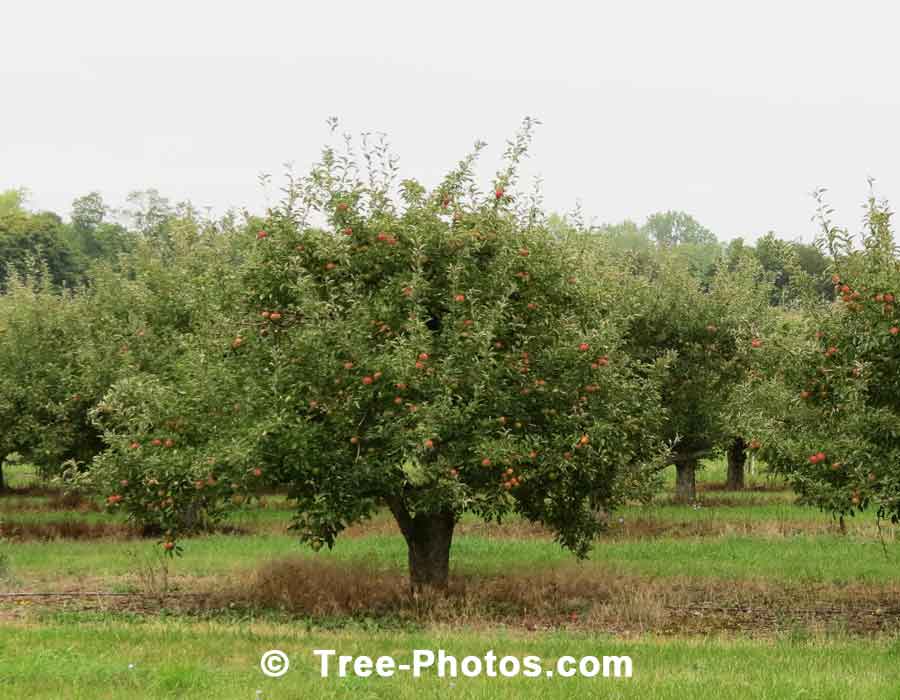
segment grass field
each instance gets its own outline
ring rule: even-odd
[[[29,466],[6,467],[13,492],[0,497],[0,696],[50,698],[257,698],[320,697],[619,697],[680,698],[712,693],[715,698],[897,698],[900,691],[900,575],[900,544],[893,526],[878,527],[868,515],[851,522],[842,534],[828,515],[796,504],[792,492],[757,475],[740,494],[722,491],[723,465],[712,463],[700,473],[700,498],[694,506],[674,505],[665,493],[650,506],[631,506],[617,513],[609,532],[584,563],[567,554],[541,529],[516,520],[495,526],[464,519],[454,540],[451,594],[447,599],[410,601],[405,588],[406,548],[388,517],[378,517],[345,533],[333,551],[313,554],[285,530],[290,521],[289,505],[279,495],[232,515],[225,531],[184,540],[185,556],[164,567],[156,542],[138,537],[121,518],[102,512],[93,501],[67,499],[36,484]],[[563,655],[631,655],[634,678],[439,678],[427,672],[422,678],[319,678],[311,648],[335,648],[341,653],[409,657],[413,648],[444,649],[460,657],[488,652],[555,659]],[[292,670],[282,679],[267,679],[258,669],[259,656],[272,647],[292,655]]]

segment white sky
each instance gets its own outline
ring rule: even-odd
[[[900,43],[897,39],[900,6],[890,2],[565,2],[356,2],[203,2],[195,0],[44,2],[7,2],[0,14],[0,189],[23,185],[32,191],[31,207],[67,212],[72,198],[96,189],[117,206],[130,190],[155,187],[174,200],[190,198],[199,206],[263,208],[260,172],[280,173],[286,160],[305,170],[328,137],[325,118],[338,115],[343,129],[388,131],[405,173],[431,185],[481,137],[490,143],[484,173],[493,174],[505,141],[527,114],[542,119],[528,171],[543,176],[547,208],[567,212],[579,199],[590,219],[614,221],[672,208],[688,211],[723,238],[754,238],[771,229],[786,237],[812,239],[813,187],[827,186],[840,222],[857,230],[869,174],[877,178],[879,194],[895,200],[900,196]]]

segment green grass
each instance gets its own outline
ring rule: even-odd
[[[801,536],[772,540],[750,537],[729,536],[710,538],[667,538],[605,541],[595,546],[590,559],[578,565],[644,576],[734,579],[749,578],[791,583],[802,582],[840,583],[851,582],[888,583],[897,581],[900,561],[900,543],[886,543],[884,549],[878,541],[836,536]],[[179,575],[206,576],[233,573],[280,557],[303,556],[350,561],[367,561],[385,569],[406,570],[406,547],[399,534],[340,539],[334,550],[315,554],[289,536],[273,535],[232,536],[216,535],[184,540],[185,556],[174,562],[172,572]],[[0,544],[0,554],[5,555],[16,578],[26,584],[28,580],[73,577],[117,577],[135,572],[134,552],[147,552],[156,545],[147,541],[57,541]],[[548,539],[505,539],[463,536],[454,540],[452,559],[454,572],[491,574],[577,564],[576,558]]]
[[[879,539],[861,530],[845,537],[827,534],[784,536],[748,536],[736,533],[699,537],[602,538],[582,566],[644,576],[731,579],[753,578],[788,583],[807,581],[838,584],[851,581],[886,583],[896,582],[900,552],[893,528],[887,528],[884,547]],[[341,537],[333,551],[314,554],[286,530],[292,514],[283,496],[271,496],[267,508],[245,508],[231,515],[229,523],[250,530],[262,530],[248,535],[215,535],[184,539],[185,556],[174,563],[173,574],[191,576],[230,575],[285,556],[303,556],[346,561],[368,560],[387,570],[405,571],[407,550],[385,513],[376,518],[375,533],[360,537]],[[150,540],[101,540],[0,542],[0,549],[21,588],[33,581],[68,578],[122,578],[136,572],[135,553],[142,554],[158,546]],[[749,526],[832,522],[828,515],[796,504],[790,491],[740,492],[703,491],[697,507],[672,505],[664,494],[651,506],[628,506],[617,513],[627,524],[638,520],[687,525]],[[576,558],[545,537],[494,537],[460,533],[454,540],[452,565],[455,573],[498,573],[577,564]],[[25,501],[38,505],[47,501],[44,497],[7,496],[0,503],[0,519],[23,524],[71,519],[89,523],[122,522],[122,516],[105,513],[27,510],[17,509]],[[724,465],[715,461],[699,473],[716,483],[724,477]],[[11,468],[13,480],[27,481],[34,472],[27,464]],[[871,518],[864,516],[858,520],[871,529]],[[477,523],[473,517],[465,517],[463,525]]]
[[[7,603],[0,610],[0,697],[79,699],[236,698],[247,700],[285,698],[523,698],[692,698],[897,698],[900,685],[900,641],[886,637],[817,636],[805,626],[793,635],[753,640],[738,635],[709,637],[606,637],[564,628],[528,633],[523,625],[507,629],[481,617],[452,630],[435,622],[391,622],[392,618],[343,618],[336,632],[329,621],[311,617],[285,624],[278,612],[215,612],[211,619],[126,613],[59,612]],[[649,582],[683,579],[702,581],[764,581],[777,586],[866,583],[896,586],[900,569],[900,545],[889,528],[883,546],[869,525],[852,527],[848,536],[818,533],[832,519],[826,514],[798,505],[788,490],[731,493],[703,488],[696,506],[673,505],[664,493],[651,506],[628,506],[617,513],[636,534],[603,538],[582,564],[551,540],[513,522],[507,532],[470,528],[478,521],[466,516],[452,548],[453,575],[544,571],[559,567],[582,567],[607,574],[640,577]],[[220,534],[183,539],[185,555],[172,563],[171,574],[186,586],[220,584],[203,576],[233,583],[249,580],[248,573],[271,560],[297,556],[330,561],[365,562],[389,571],[406,572],[406,547],[387,514],[379,515],[367,529],[339,539],[334,550],[315,554],[281,529],[290,523],[291,510],[282,496],[271,496],[268,508],[248,507],[230,515],[228,522],[251,532],[240,535]],[[634,662],[634,679],[437,678],[433,673],[416,680],[405,674],[391,679],[319,678],[310,649],[334,648],[343,653],[409,657],[411,650],[443,648],[459,657],[493,650],[499,654],[536,655],[552,661],[562,655],[630,654]],[[0,558],[4,562],[0,590],[46,590],[58,585],[108,591],[134,591],[139,570],[160,547],[153,540],[98,540],[0,541]],[[48,497],[19,495],[0,498],[0,520],[22,526],[66,519],[89,523],[123,522],[121,514],[41,509]],[[266,679],[257,667],[261,652],[281,648],[292,656],[292,669],[284,679]],[[704,536],[640,536],[640,522],[709,529]],[[15,489],[36,484],[34,468],[17,464],[6,471]],[[712,461],[699,475],[700,484],[721,483],[725,465]]]
[[[188,698],[227,700],[254,700],[261,689],[263,700],[283,698],[508,698],[539,697],[546,700],[591,697],[677,699],[712,696],[717,699],[848,698],[896,698],[900,681],[900,644],[854,640],[783,638],[772,642],[743,639],[664,639],[649,637],[628,640],[557,632],[527,635],[490,631],[479,633],[441,630],[413,633],[355,630],[309,633],[294,626],[255,624],[231,625],[192,623],[176,620],[146,623],[110,618],[93,622],[60,620],[37,626],[0,626],[0,695],[5,698],[46,698],[80,700]],[[634,666],[632,679],[576,678],[441,678],[427,671],[418,680],[406,673],[389,678],[321,677],[312,649],[336,649],[339,654],[392,655],[401,663],[409,660],[413,649],[440,649],[459,658],[493,651],[499,656],[540,656],[546,668],[562,655],[630,655]],[[279,648],[291,656],[291,670],[281,679],[266,679],[257,665],[262,652]]]

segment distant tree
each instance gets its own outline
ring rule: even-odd
[[[6,217],[19,214],[26,214],[24,205],[28,197],[28,191],[24,188],[12,189],[0,192],[0,217]]]
[[[143,237],[153,239],[167,239],[167,227],[176,214],[170,200],[160,194],[158,190],[152,188],[130,192],[127,198],[128,207],[121,212],[132,229]]]
[[[132,241],[126,229],[121,224],[105,221],[111,210],[97,191],[74,199],[70,216],[69,235],[72,246],[88,261],[102,259],[110,259],[131,248]]]
[[[770,231],[758,240],[754,250],[755,255],[774,286],[771,304],[780,305],[787,303],[793,287],[793,277],[799,274],[805,275],[813,284],[820,298],[833,299],[833,290],[830,281],[825,273],[829,262],[816,246],[777,238],[774,232]]]
[[[748,257],[733,272],[724,266],[718,268],[709,286],[705,287],[688,268],[685,260],[671,248],[660,252],[644,284],[636,285],[620,303],[629,306],[630,326],[626,336],[628,354],[645,362],[667,361],[667,369],[661,386],[662,404],[666,410],[663,428],[664,439],[672,446],[670,461],[676,468],[676,500],[687,502],[696,498],[695,473],[701,460],[732,440],[735,432],[731,414],[734,387],[740,384],[745,376],[748,358],[764,342],[769,324],[768,304],[769,290],[758,270],[758,262]]]
[[[46,263],[46,273],[55,287],[74,286],[82,282],[84,269],[65,237],[63,222],[59,216],[51,212],[31,213],[22,208],[23,199],[17,195],[20,191],[9,191],[0,196],[0,274],[0,291],[5,287],[8,271],[23,275],[34,270],[37,263]]]
[[[102,223],[108,212],[108,208],[99,192],[94,191],[84,196],[75,199],[72,204],[71,220],[74,225],[83,229],[94,229]]]
[[[722,254],[722,248],[715,235],[687,213],[676,211],[666,211],[650,215],[641,230],[647,239],[655,242],[659,249],[673,249],[677,256],[685,260],[690,272],[705,288],[710,284],[718,261]]]
[[[676,211],[654,213],[648,217],[643,229],[658,245],[668,247],[684,244],[706,245],[717,244],[716,236],[687,213]]]
[[[797,261],[800,268],[815,281],[816,289],[820,296],[829,300],[834,300],[834,290],[828,273],[829,261],[817,246],[803,243],[793,243],[794,249],[797,256]]]
[[[726,452],[727,470],[726,485],[726,489],[731,490],[743,490],[745,483],[745,476],[744,469],[746,462],[748,445],[743,437],[739,436],[734,438],[728,446]]]

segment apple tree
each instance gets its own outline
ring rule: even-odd
[[[136,495],[123,494],[122,505],[139,517],[171,500],[207,498],[206,487],[190,483],[211,477],[226,498],[244,498],[258,481],[286,487],[297,509],[293,527],[312,547],[332,546],[342,530],[387,508],[406,542],[412,588],[446,586],[454,527],[464,512],[494,521],[514,514],[550,527],[560,544],[583,557],[604,525],[603,514],[629,498],[646,495],[661,453],[657,363],[639,367],[623,349],[626,319],[613,290],[564,235],[551,233],[535,200],[515,193],[519,161],[526,155],[532,123],[528,122],[506,151],[506,163],[486,193],[477,188],[474,167],[481,144],[431,191],[413,180],[396,181],[396,163],[383,143],[363,143],[364,169],[352,151],[327,150],[308,176],[290,180],[284,205],[272,211],[255,236],[255,251],[245,262],[243,314],[230,337],[221,339],[226,352],[202,372],[200,362],[183,360],[185,377],[207,376],[202,392],[243,397],[243,418],[208,414],[211,400],[194,396],[194,384],[186,384],[179,406],[193,402],[200,428],[178,437],[185,457],[150,489],[141,473],[164,471],[163,461],[145,461],[144,446],[167,410],[164,390],[147,402],[146,391],[122,392],[106,421],[112,450],[100,460],[109,489],[128,468],[141,481]],[[164,523],[172,538],[181,530],[177,517]]]
[[[103,378],[112,366],[108,358],[87,357],[93,353],[85,345],[90,312],[82,293],[59,292],[51,288],[48,276],[39,276],[30,280],[15,276],[10,277],[6,294],[0,296],[0,461],[8,454],[16,452],[37,463],[45,477],[58,472],[59,465],[66,460],[89,460],[103,447],[97,432],[86,419],[91,397],[97,394]]]
[[[762,445],[761,454],[772,470],[787,477],[804,500],[841,518],[872,507],[880,518],[900,519],[900,398],[900,317],[895,306],[900,289],[900,268],[887,205],[870,197],[865,228],[858,239],[832,224],[820,194],[819,215],[823,230],[821,243],[828,253],[836,301],[823,301],[818,293],[809,294],[799,333],[785,334],[758,356],[759,366],[754,382],[747,388],[747,424]]]
[[[645,279],[645,283],[636,285],[623,303],[632,308],[625,338],[628,353],[646,363],[661,357],[668,357],[668,368],[662,377],[661,398],[666,411],[663,423],[663,436],[670,446],[669,461],[676,466],[676,500],[691,501],[696,495],[695,474],[701,459],[727,444],[733,444],[735,429],[731,415],[735,387],[746,377],[749,356],[763,346],[771,318],[768,303],[769,286],[754,261],[746,258],[732,268],[721,264],[706,287],[691,271],[685,259],[669,250],[662,250],[634,274]]]

